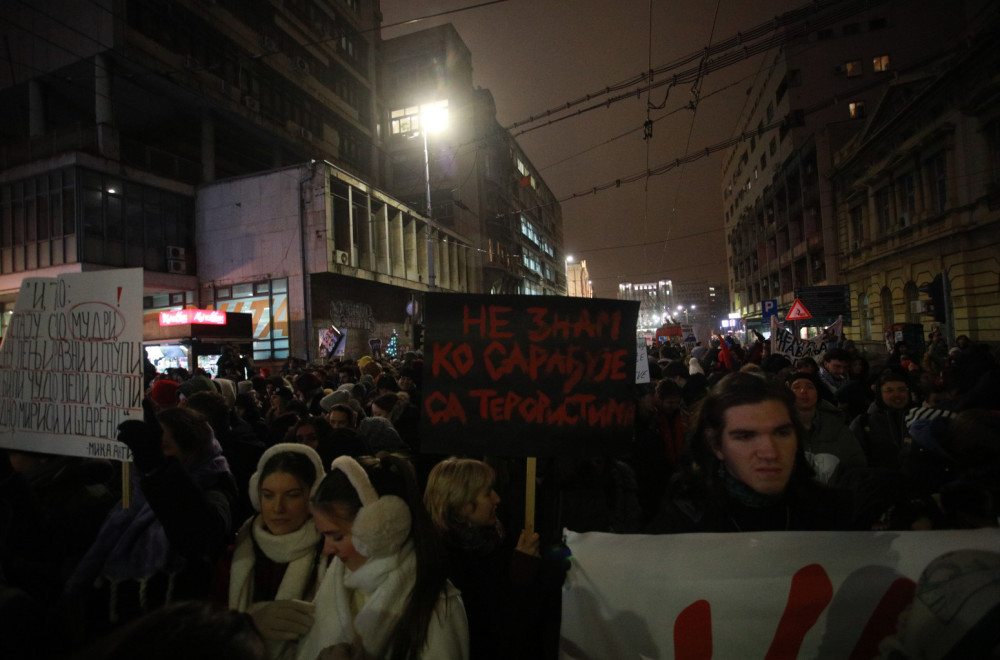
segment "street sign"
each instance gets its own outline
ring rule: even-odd
[[[786,314],[785,319],[787,321],[804,320],[811,319],[812,315],[802,302],[802,301],[796,298],[788,313]]]
[[[810,312],[814,321],[822,321],[829,325],[839,317],[843,317],[845,324],[851,324],[851,298],[849,285],[826,285],[828,286],[797,287],[794,292],[795,296]]]
[[[762,300],[762,319],[765,321],[769,321],[770,317],[775,316],[778,310],[778,303],[777,299]]]

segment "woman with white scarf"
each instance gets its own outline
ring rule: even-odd
[[[468,659],[468,625],[460,593],[447,581],[442,547],[422,500],[412,463],[399,455],[381,454],[377,457],[340,457],[334,460],[330,470],[313,499],[313,518],[323,540],[323,553],[333,558],[315,598],[315,624],[299,643],[298,656],[301,660],[378,659],[395,660]]]
[[[231,609],[250,613],[258,630],[266,641],[270,657],[276,660],[295,657],[296,642],[313,624],[313,606],[311,601],[326,565],[321,554],[322,540],[311,520],[309,503],[325,473],[319,455],[308,446],[296,443],[281,443],[271,447],[262,455],[249,482],[250,500],[258,514],[247,520],[237,534],[229,576],[228,601]]]

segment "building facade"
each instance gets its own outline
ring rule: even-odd
[[[566,265],[567,289],[566,296],[591,298],[594,296],[593,285],[586,260],[575,260],[567,256]]]
[[[638,332],[648,334],[654,331],[664,323],[672,322],[672,315],[676,305],[672,280],[660,280],[652,283],[619,283],[619,289],[617,299],[624,300],[636,301],[640,304],[637,324]]]
[[[384,41],[390,125],[390,189],[417,208],[426,207],[425,174],[429,179],[429,193],[434,224],[462,233],[481,248],[482,278],[480,285],[483,292],[510,294],[565,294],[567,288],[564,259],[561,207],[515,139],[497,123],[495,102],[489,91],[473,87],[471,53],[450,24]],[[447,110],[447,126],[437,133],[426,131],[421,118],[434,111]],[[427,138],[427,153],[431,156],[425,160],[423,136]]]
[[[984,15],[966,41],[933,64],[905,72],[888,85],[862,131],[838,154],[833,172],[843,277],[850,286],[855,323],[848,336],[869,347],[880,347],[897,324],[921,324],[925,335],[935,326],[950,340],[963,333],[978,341],[1000,343],[1000,92],[999,57],[994,43],[1000,27],[996,10],[990,15]]]
[[[254,357],[259,361],[316,355],[315,332],[340,321],[377,338],[396,328],[407,345],[414,318],[398,315],[426,291],[565,293],[560,206],[511,136],[497,124],[491,94],[472,85],[470,53],[450,25],[384,43],[380,38],[378,2],[366,0],[272,0],[250,3],[231,0],[126,1],[118,3],[4,3],[0,8],[0,28],[11,57],[0,80],[0,335],[24,277],[133,266],[144,269],[145,314],[185,307],[210,307],[255,313]],[[402,62],[435,83],[433,98],[447,100],[454,134],[442,140],[405,131],[395,111],[422,105]],[[384,312],[374,298],[392,300]]]
[[[752,88],[739,132],[749,136],[731,149],[724,162],[722,188],[731,311],[739,314],[751,329],[762,325],[762,302],[776,299],[779,310],[787,311],[795,299],[796,288],[840,284],[842,264],[833,191],[829,177],[835,152],[860,130],[880,97],[885,84],[901,70],[915,65],[953,46],[965,22],[966,12],[962,2],[944,4],[927,0],[909,1],[893,0],[863,5],[844,3],[848,11],[834,5],[830,12],[813,17],[810,22],[785,28],[783,46],[765,62]]]

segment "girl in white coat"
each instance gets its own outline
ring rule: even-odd
[[[300,642],[298,658],[304,660],[352,658],[400,660],[437,659],[468,659],[468,629],[464,606],[458,591],[447,581],[442,547],[423,503],[412,464],[401,456],[382,454],[358,459],[345,456],[337,458],[313,499],[313,519],[324,540],[324,553],[333,558],[315,599],[315,624]]]
[[[258,630],[266,641],[270,656],[276,660],[295,657],[297,639],[313,626],[312,600],[326,564],[321,555],[322,541],[311,520],[310,501],[325,473],[319,454],[304,444],[282,443],[273,446],[263,453],[249,483],[250,500],[258,514],[247,521],[238,532],[229,573],[228,604],[231,609],[250,613]]]

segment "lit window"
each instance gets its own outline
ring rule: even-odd
[[[851,61],[845,62],[843,69],[847,77],[856,77],[863,74],[863,66],[861,60],[855,60]]]
[[[390,131],[392,135],[406,135],[420,130],[420,124],[421,114],[433,111],[435,114],[447,116],[448,108],[448,100],[442,100],[422,106],[413,106],[391,110],[390,115]]]
[[[856,119],[863,118],[866,116],[865,105],[864,101],[857,101],[849,103],[849,111],[850,117]]]
[[[883,72],[889,70],[889,55],[881,55],[873,57],[873,71],[878,72]]]

